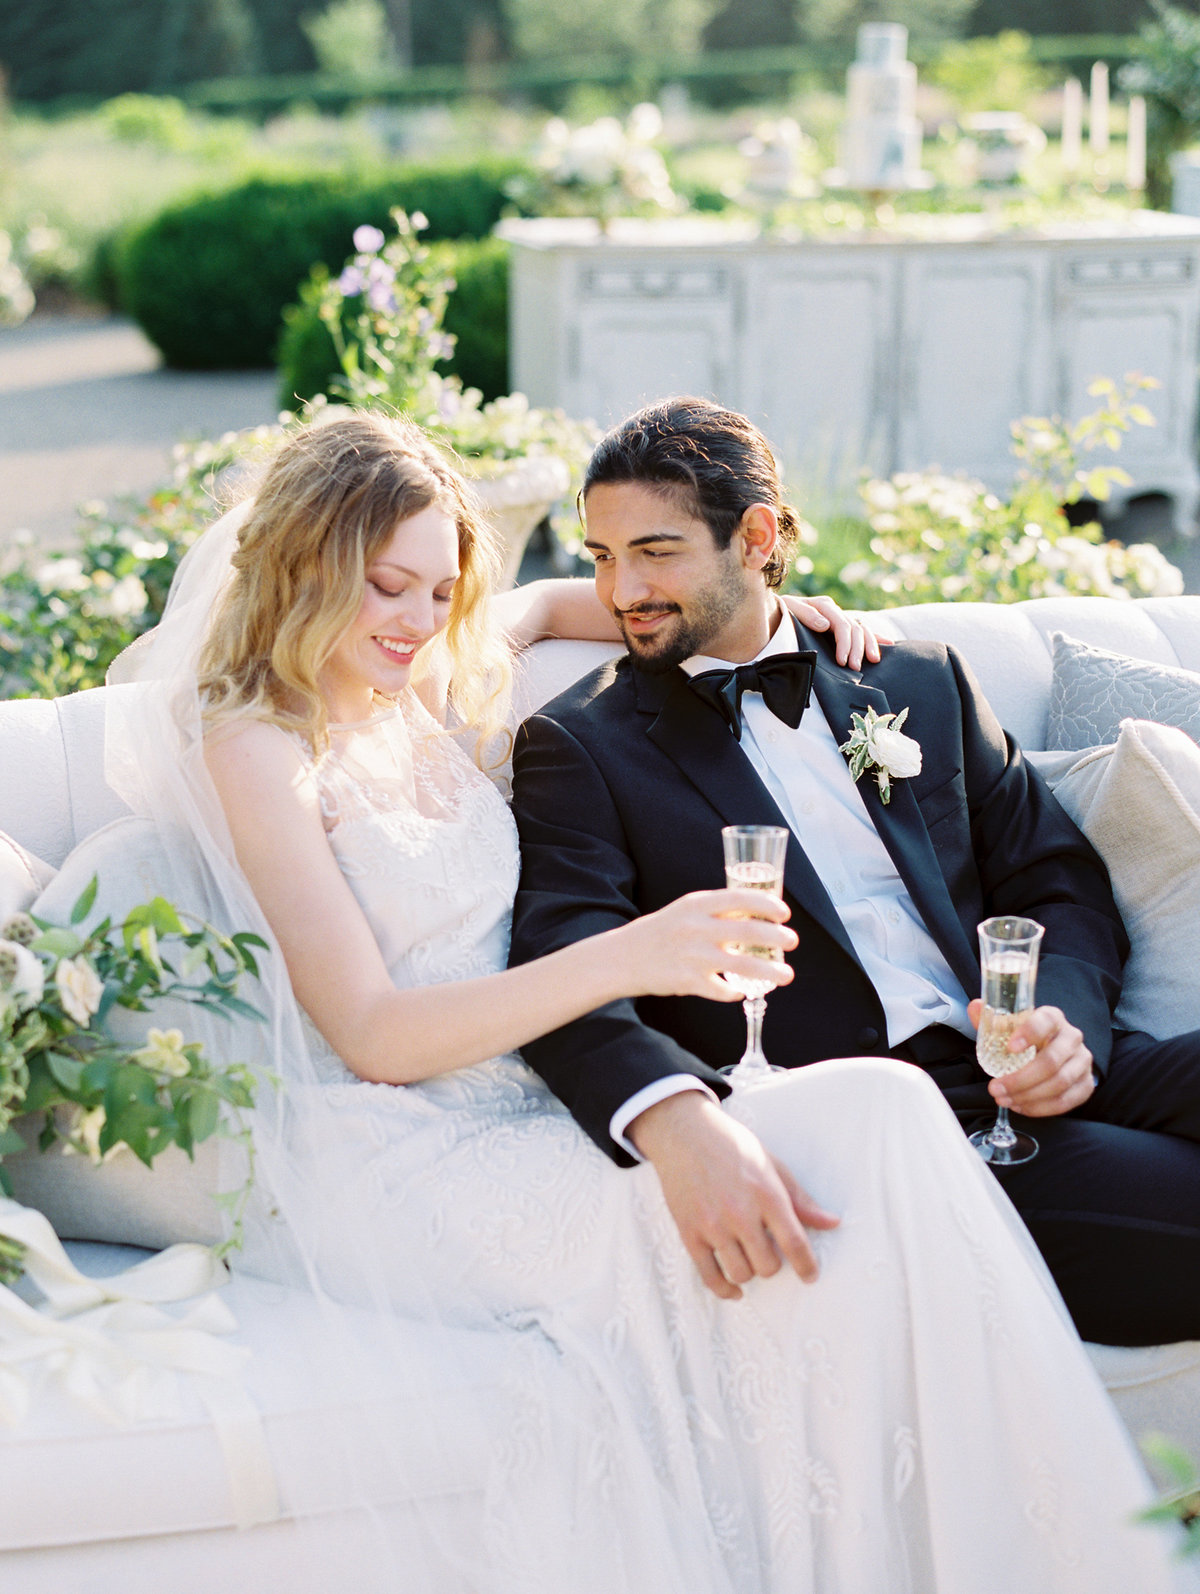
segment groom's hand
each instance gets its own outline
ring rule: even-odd
[[[1030,1118],[1062,1115],[1087,1101],[1095,1090],[1094,1060],[1081,1031],[1069,1022],[1059,1008],[1045,1005],[1030,1012],[1010,1038],[1010,1050],[1016,1053],[1032,1045],[1037,1049],[1034,1057],[1019,1069],[990,1083],[989,1090],[997,1104]],[[982,1004],[977,998],[969,1004],[968,1014],[977,1027]]]
[[[804,1225],[819,1229],[835,1228],[839,1220],[819,1207],[784,1166],[771,1157],[752,1132],[725,1114],[715,1102],[700,1092],[686,1091],[663,1100],[636,1117],[627,1131],[640,1153],[655,1165],[670,1212],[706,1286],[723,1299],[736,1300],[742,1296],[741,1286],[754,1276],[770,1277],[787,1261],[806,1283],[816,1280],[818,1268]]]

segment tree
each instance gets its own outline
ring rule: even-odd
[[[117,7],[108,0],[74,0],[66,7],[57,0],[5,0],[0,7],[0,60],[9,72],[14,99],[43,100],[68,95],[111,97],[124,92],[161,92],[190,81],[253,70],[257,56],[257,27],[245,0],[125,0]]]
[[[936,40],[958,36],[963,30],[975,4],[975,0],[797,0],[800,36],[807,40],[853,44],[858,28],[865,23],[885,22],[900,23],[908,28],[910,37],[919,40]]]
[[[517,56],[532,61],[561,61],[584,56],[676,56],[698,53],[705,28],[723,0],[575,0],[567,7],[562,0],[502,0],[510,34]]]

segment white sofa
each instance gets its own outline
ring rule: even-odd
[[[269,1478],[242,1492],[241,1516],[255,1524],[237,1531],[229,1477],[210,1422],[199,1403],[183,1418],[122,1429],[106,1427],[53,1394],[40,1399],[24,1425],[0,1432],[0,1586],[17,1594],[93,1594],[119,1588],[123,1594],[211,1594],[216,1588],[334,1594],[311,1541],[291,1527],[285,1502],[272,1501]],[[1031,752],[1045,749],[1052,676],[1050,634],[1058,629],[1093,645],[1170,667],[1200,672],[1200,597],[1127,603],[1103,599],[1042,600],[1014,606],[936,605],[889,611],[874,617],[885,635],[951,641],[967,656],[1004,723]],[[102,779],[102,691],[57,700],[0,703],[0,828],[54,869],[76,842],[123,811]],[[197,1193],[209,1170],[202,1153],[197,1176],[114,1165],[101,1173],[107,1192],[98,1202],[92,1175],[77,1159],[29,1157],[18,1171],[18,1195],[48,1212],[84,1270],[111,1271],[130,1259],[118,1240],[152,1246],[216,1231]],[[237,1339],[252,1352],[245,1381],[274,1443],[296,1444],[322,1417],[301,1375],[306,1301],[278,1286],[238,1278],[223,1292],[239,1323]],[[1132,1433],[1163,1430],[1200,1458],[1200,1342],[1138,1350],[1092,1347],[1094,1359]],[[522,710],[533,708],[613,650],[594,644],[555,642],[530,650],[518,691]],[[464,1439],[453,1476],[428,1480],[429,1493],[449,1498],[479,1488],[478,1462]],[[463,1354],[477,1369],[481,1386],[493,1382],[498,1421],[503,1401],[486,1337],[464,1334]],[[330,1479],[330,1512],[321,1529],[334,1549],[354,1542],[355,1524],[337,1510],[336,1479]],[[381,1486],[381,1506],[402,1514],[407,1506]],[[413,1357],[430,1352],[420,1327],[413,1325]],[[429,1379],[436,1388],[437,1357],[429,1355]],[[386,1369],[380,1372],[380,1399],[388,1399]]]

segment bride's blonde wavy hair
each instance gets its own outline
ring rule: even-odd
[[[451,660],[450,702],[457,719],[478,732],[480,746],[507,751],[505,721],[512,672],[509,648],[490,618],[489,598],[502,564],[495,536],[471,504],[461,479],[424,433],[404,419],[359,411],[303,427],[272,458],[239,533],[232,578],[216,610],[199,660],[198,683],[209,728],[245,712],[303,734],[319,753],[329,745],[328,716],[317,682],[335,647],[361,609],[367,567],[386,547],[400,522],[437,503],[453,518],[457,529],[460,575],[453,588],[448,621],[441,637]],[[416,657],[426,669],[433,639]]]

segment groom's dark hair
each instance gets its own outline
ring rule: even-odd
[[[602,484],[637,484],[679,501],[708,526],[719,549],[727,549],[745,511],[753,504],[765,503],[777,512],[780,539],[763,572],[770,587],[781,586],[799,537],[799,520],[795,511],[782,500],[778,463],[765,437],[748,418],[702,398],[681,396],[638,410],[601,439],[589,463],[579,499],[583,506],[592,487]]]

